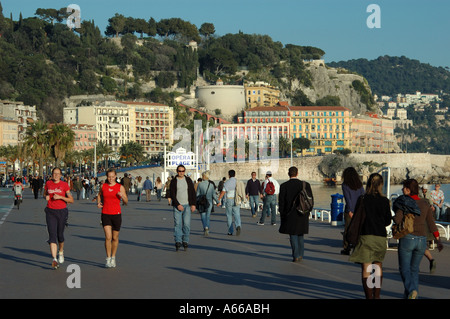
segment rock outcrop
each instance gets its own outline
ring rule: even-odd
[[[344,106],[352,110],[353,115],[360,114],[364,114],[370,107],[361,101],[361,95],[353,86],[353,82],[356,80],[362,83],[367,91],[367,92],[371,94],[371,90],[365,78],[359,75],[351,73],[344,69],[327,67],[322,59],[309,62],[305,62],[305,66],[312,76],[312,86],[308,87],[302,84],[298,81],[294,81],[292,87],[292,91],[299,89],[303,91],[310,101],[314,103],[319,99],[329,96],[334,96],[339,97],[341,106]],[[372,111],[378,111],[377,107],[374,105]]]

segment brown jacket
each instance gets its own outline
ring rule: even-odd
[[[414,224],[414,230],[412,235],[421,236],[427,236],[427,230],[426,226],[427,224],[431,233],[438,231],[437,227],[434,220],[431,207],[426,199],[420,199],[415,201],[418,205],[421,212],[420,216],[415,215]],[[397,210],[393,219],[396,224],[402,223],[403,215],[403,210]]]

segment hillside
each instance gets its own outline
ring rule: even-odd
[[[14,21],[2,15],[0,8],[0,99],[14,100],[37,106],[39,117],[49,122],[61,122],[65,98],[75,95],[100,94],[111,95],[118,99],[141,99],[176,106],[175,97],[183,93],[189,93],[199,78],[205,83],[214,83],[219,77],[227,84],[242,84],[246,81],[264,81],[279,87],[283,93],[283,97],[294,105],[310,105],[314,104],[343,105],[360,110],[371,106],[370,88],[362,77],[351,75],[358,82],[342,82],[336,79],[344,77],[323,67],[318,68],[313,64],[326,53],[319,48],[274,42],[268,35],[238,33],[215,37],[213,24],[205,23],[199,28],[178,18],[162,19],[157,22],[151,18],[148,22],[117,14],[109,20],[109,25],[103,34],[93,21],[82,21],[80,29],[70,30],[64,22],[63,11],[51,9],[38,9],[34,17]],[[190,39],[194,39],[199,43],[195,50],[188,44]]]
[[[439,94],[443,100],[439,106],[440,110],[450,106],[450,73],[447,68],[437,67],[404,57],[383,56],[373,60],[361,59],[328,63],[331,67],[342,68],[360,74],[366,78],[375,94],[379,96],[384,95],[395,97],[398,93],[409,94],[419,91],[426,93]],[[446,141],[450,140],[450,115],[448,111],[436,113],[436,108],[432,106],[419,111],[411,106],[407,108],[409,118],[414,122],[413,126],[407,129],[396,129],[397,142],[406,152],[428,152],[434,154],[450,154],[450,146]]]
[[[384,95],[394,96],[399,93],[412,93],[419,91],[429,93],[438,93],[442,91],[450,95],[450,73],[448,68],[438,67],[434,67],[428,64],[403,56],[399,57],[385,56],[381,56],[374,60],[360,59],[328,63],[329,67],[343,68],[364,76],[369,83],[373,93],[379,96]]]

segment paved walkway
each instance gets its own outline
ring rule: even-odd
[[[340,255],[342,227],[318,221],[310,221],[310,234],[305,237],[305,260],[301,263],[291,263],[289,239],[278,232],[278,226],[258,226],[248,210],[241,210],[242,220],[242,232],[240,236],[228,236],[224,209],[218,208],[212,216],[210,237],[203,237],[201,221],[198,214],[194,213],[192,217],[190,246],[188,251],[175,252],[173,238],[173,223],[172,212],[166,201],[136,202],[136,195],[131,195],[129,205],[123,207],[123,222],[117,259],[117,269],[105,269],[104,236],[100,223],[100,213],[95,204],[87,200],[76,201],[70,207],[69,226],[66,230],[65,263],[57,270],[50,270],[51,260],[48,245],[44,209],[46,203],[43,198],[33,199],[29,189],[25,189],[25,199],[19,210],[12,206],[12,195],[9,190],[0,189],[0,298],[61,298],[66,299],[89,298],[116,298],[201,299],[237,299],[241,300],[294,299],[363,299],[360,275],[360,267],[349,262],[347,256]],[[437,261],[437,270],[432,276],[428,271],[428,263],[424,258],[421,265],[419,297],[425,299],[450,298],[450,242],[444,241],[445,248],[440,254],[436,250],[431,252]],[[382,299],[402,299],[403,287],[398,270],[397,251],[388,251],[383,267],[384,271]],[[69,264],[79,268],[81,288],[68,288],[68,279],[73,274]]]

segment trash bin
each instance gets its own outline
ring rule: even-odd
[[[337,193],[331,195],[332,199],[331,204],[331,222],[332,226],[336,226],[338,225],[338,221],[342,223],[343,219],[344,204],[343,201],[344,196],[341,194]]]

